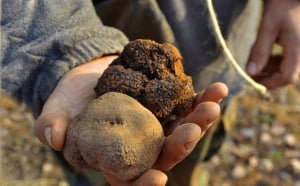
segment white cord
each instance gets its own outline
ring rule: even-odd
[[[216,13],[213,6],[212,1],[213,0],[206,0],[208,9],[210,16],[213,29],[217,38],[217,40],[221,46],[224,52],[228,59],[228,61],[237,71],[252,87],[263,95],[269,97],[268,93],[267,92],[267,88],[264,86],[254,81],[251,77],[247,75],[244,71],[239,65],[235,59],[233,55],[228,47],[220,29]]]

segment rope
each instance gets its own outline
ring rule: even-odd
[[[225,55],[227,56],[228,60],[228,61],[237,71],[251,86],[265,97],[269,97],[266,87],[254,81],[251,77],[247,75],[244,71],[239,65],[235,59],[233,55],[228,47],[220,29],[216,13],[213,6],[212,1],[213,0],[206,0],[207,5],[209,14],[211,19],[212,26],[217,40],[221,46]]]

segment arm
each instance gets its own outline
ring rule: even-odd
[[[5,90],[13,94],[28,104],[35,114],[39,116],[36,123],[36,134],[42,142],[57,150],[62,150],[64,142],[65,134],[70,121],[83,110],[90,100],[95,96],[93,90],[98,78],[115,57],[106,55],[117,54],[122,51],[123,45],[128,41],[119,31],[103,26],[95,14],[90,1],[82,0],[65,1],[57,0],[48,1],[44,0],[34,1],[27,1],[8,1],[2,2],[4,16],[1,21],[3,38],[2,45],[3,54],[2,63],[3,86]],[[227,89],[222,85],[215,85],[203,94],[198,94],[193,111],[184,118],[175,123],[180,125],[170,132],[160,157],[153,169],[148,171],[132,182],[124,183],[108,176],[105,177],[113,185],[146,185],[165,185],[167,177],[163,172],[170,169],[189,154],[211,124],[220,115],[220,109],[218,103],[227,93]]]
[[[42,106],[65,73],[77,66],[92,60],[97,57],[110,54],[116,54],[122,51],[123,45],[127,43],[127,38],[118,30],[104,26],[96,15],[93,7],[90,1],[77,0],[69,1],[53,0],[49,1],[43,0],[30,1],[24,0],[22,1],[2,1],[3,13],[1,21],[2,49],[2,85],[4,90],[12,94],[20,100],[25,102],[32,110],[36,116],[41,112]]]

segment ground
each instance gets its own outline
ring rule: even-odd
[[[207,185],[216,186],[284,186],[300,186],[300,124],[300,85],[281,89],[272,93],[273,101],[267,101],[251,91],[244,92],[235,99],[227,116],[230,123],[235,125],[231,127],[230,133],[224,145],[218,155],[214,156],[210,161],[204,164],[202,174],[208,177],[206,181]]]
[[[203,186],[237,186],[241,185],[246,186],[300,186],[300,127],[299,123],[300,119],[300,84],[288,87],[272,92],[273,100],[264,100],[252,91],[246,91],[237,97],[229,108],[226,118],[232,125],[229,126],[230,132],[220,152],[216,155],[208,162],[203,164],[203,168],[199,176]],[[44,146],[38,141],[33,132],[34,120],[24,105],[16,103],[4,95],[1,95],[0,104],[0,136],[1,154],[0,163],[1,167],[0,171],[0,186],[68,186],[62,167],[57,161],[53,155],[50,149]]]

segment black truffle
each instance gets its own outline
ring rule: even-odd
[[[166,43],[161,44],[150,40],[145,40],[139,39],[133,41],[126,45],[122,53],[118,58],[114,60],[99,79],[97,86],[95,88],[96,94],[99,96],[107,92],[121,92],[134,98],[147,108],[161,121],[173,114],[177,115],[182,113],[192,105],[194,90],[191,77],[185,74],[182,63],[182,58],[177,48],[170,44]]]

